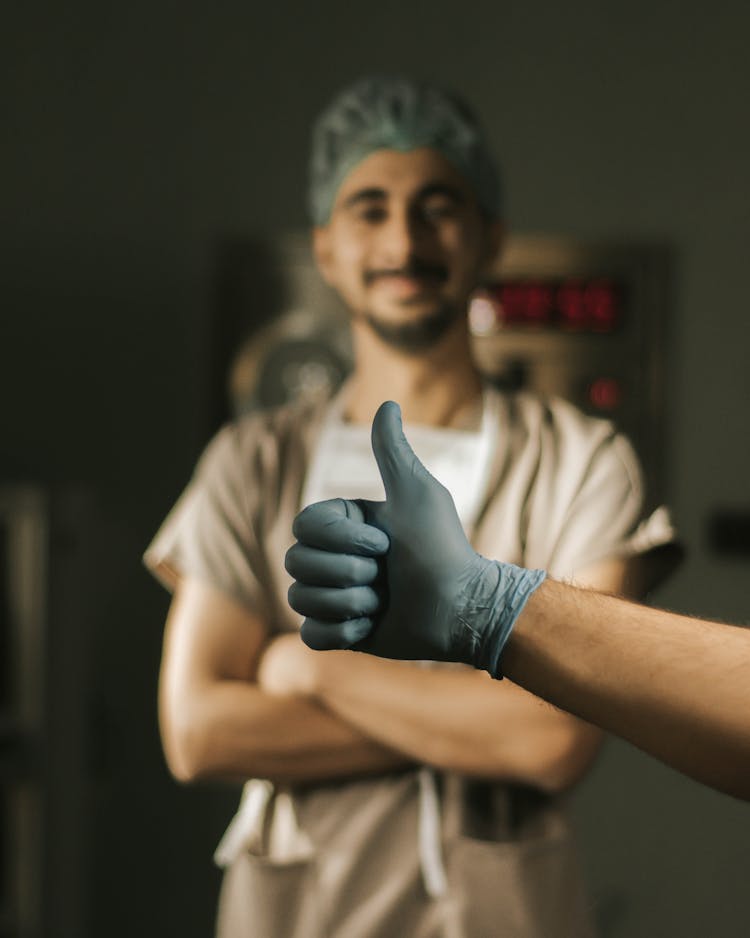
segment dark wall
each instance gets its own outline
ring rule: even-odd
[[[515,230],[658,239],[673,246],[679,260],[670,371],[672,501],[692,553],[682,572],[655,598],[675,608],[738,620],[747,616],[747,560],[718,558],[705,545],[705,524],[714,507],[747,505],[750,318],[746,300],[750,142],[747,115],[749,6],[742,4],[554,2],[384,3],[364,7],[328,0],[305,6],[282,1],[271,4],[108,4],[16,5],[0,36],[1,158],[0,365],[2,477],[83,486],[97,502],[96,549],[87,551],[92,612],[87,710],[92,721],[88,906],[90,935],[209,934],[217,881],[209,857],[230,809],[226,793],[182,790],[169,780],[161,760],[154,718],[160,632],[168,599],[140,568],[139,553],[187,477],[209,430],[207,341],[215,295],[214,272],[219,244],[232,235],[260,236],[304,225],[304,170],[309,122],[336,87],[367,70],[405,70],[461,88],[484,117],[506,173],[511,223]],[[746,808],[679,778],[624,745],[613,744],[575,799],[590,875],[608,936],[745,934],[750,908],[746,884],[750,819]]]

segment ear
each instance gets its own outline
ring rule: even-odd
[[[505,225],[499,220],[494,219],[485,221],[485,247],[482,260],[482,270],[487,271],[499,261],[503,249],[505,238]]]
[[[332,259],[330,239],[330,231],[328,226],[315,226],[312,231],[312,246],[314,259],[319,272],[326,283],[332,286]]]

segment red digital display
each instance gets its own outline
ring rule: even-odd
[[[589,280],[539,281],[526,280],[510,281],[487,285],[474,296],[470,309],[471,330],[477,334],[487,334],[503,328],[530,327],[582,332],[609,333],[618,329],[622,319],[622,290],[618,284],[608,279]]]

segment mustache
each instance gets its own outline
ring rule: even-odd
[[[415,259],[401,267],[366,270],[363,277],[366,286],[381,278],[396,277],[406,277],[416,279],[427,279],[436,281],[440,283],[444,282],[448,276],[448,269],[443,265],[430,263]]]

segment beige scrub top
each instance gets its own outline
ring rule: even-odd
[[[498,935],[510,938],[583,938],[593,931],[567,821],[556,799],[516,786],[465,779],[450,773],[436,773],[444,888],[427,892],[420,846],[420,815],[424,808],[423,772],[411,770],[375,778],[338,780],[296,790],[257,780],[245,787],[245,815],[255,822],[230,828],[219,851],[225,871],[217,928],[220,938],[250,935],[272,938],[469,938]],[[602,559],[640,554],[661,555],[675,541],[667,511],[646,512],[641,470],[630,445],[608,421],[587,417],[565,401],[489,391],[498,417],[497,439],[473,536],[474,547],[489,557],[542,569],[565,580]],[[290,524],[299,508],[309,460],[326,409],[320,405],[293,404],[280,409],[252,414],[224,427],[208,446],[191,481],[145,554],[146,565],[171,589],[182,575],[204,580],[262,616],[272,634],[299,629],[300,619],[285,602],[290,579],[283,566],[284,551],[293,543]]]

